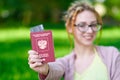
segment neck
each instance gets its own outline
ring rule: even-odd
[[[75,45],[74,51],[77,57],[81,57],[91,55],[94,53],[94,45],[88,45],[90,46],[82,45]]]

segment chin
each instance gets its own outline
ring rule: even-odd
[[[84,40],[83,44],[84,43],[86,45],[93,45],[93,43],[94,39],[90,39],[92,40]]]
[[[84,46],[92,46],[94,44],[84,44]]]
[[[88,46],[94,45],[93,44],[93,42],[84,42],[83,45]]]

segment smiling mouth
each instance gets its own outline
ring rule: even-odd
[[[93,38],[93,36],[84,36],[84,38],[88,40],[92,40]]]

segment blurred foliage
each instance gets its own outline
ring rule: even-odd
[[[105,0],[104,4],[105,4],[106,7],[107,8],[107,15],[112,16],[114,18],[120,21],[120,15],[119,14],[120,14],[120,1],[119,0]],[[113,16],[112,16],[113,15]]]
[[[36,24],[45,22],[60,23],[62,18],[63,12],[66,11],[71,2],[76,1],[74,0],[0,0],[0,24],[18,23],[28,26],[26,25],[32,24]],[[120,1],[118,0],[88,0],[90,1],[94,3],[94,4],[97,3],[102,3],[105,7],[107,12],[106,13],[103,17],[105,22],[109,22],[110,25],[111,23],[111,22],[116,24],[117,23],[120,21],[120,8],[119,4],[120,6]]]
[[[61,20],[60,19],[62,13],[67,7],[72,0],[67,0],[67,2],[64,2],[64,0],[49,0],[51,1],[47,0],[1,0],[0,3],[0,22],[3,23],[1,22],[12,21],[16,22],[20,21],[22,24],[27,25],[31,23],[47,22],[55,22],[55,23]]]

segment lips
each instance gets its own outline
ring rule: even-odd
[[[83,36],[84,38],[88,40],[92,40],[93,38],[93,36],[91,35],[89,36]]]

